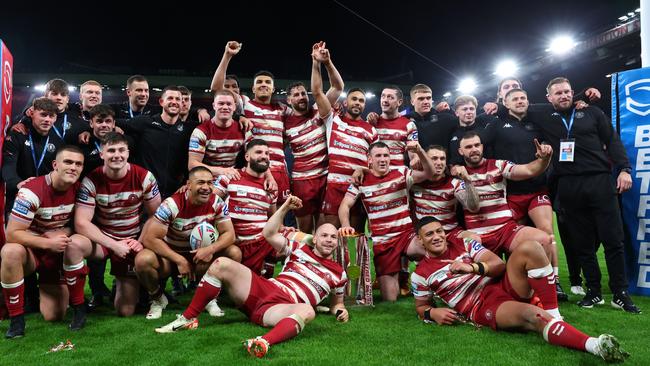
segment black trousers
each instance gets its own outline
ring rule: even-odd
[[[624,240],[623,227],[616,189],[609,173],[575,176],[563,176],[559,178],[557,192],[561,207],[564,211],[566,227],[571,241],[572,250],[576,255],[584,273],[587,287],[591,290],[600,293],[601,289],[601,274],[596,255],[598,243],[602,243],[605,251],[605,257],[609,278],[609,287],[614,293],[627,289],[628,283],[625,275]]]

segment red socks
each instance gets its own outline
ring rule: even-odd
[[[557,296],[555,284],[555,277],[552,266],[550,264],[545,267],[531,270],[528,271],[528,282],[530,286],[534,291],[536,296],[540,298],[545,310],[552,310],[558,308]]]
[[[294,337],[299,334],[304,327],[304,321],[299,315],[293,314],[290,316],[282,319],[266,334],[262,336],[270,345],[276,344],[285,341]]]
[[[551,344],[565,347],[583,351],[586,351],[585,345],[589,337],[569,324],[561,320],[553,319],[548,322],[543,331],[543,336],[546,341]]]
[[[1,283],[2,287],[2,291],[9,316],[12,317],[18,316],[24,314],[24,291],[25,287],[24,283],[24,279],[22,279],[15,283]]]
[[[63,265],[65,281],[67,285],[69,293],[69,302],[71,306],[80,305],[84,303],[84,288],[86,280],[86,276],[88,272],[88,268],[83,261],[73,265]]]
[[[195,293],[190,304],[183,314],[186,319],[196,318],[205,308],[208,303],[219,295],[222,285],[220,280],[206,273],[201,280],[198,285]]]

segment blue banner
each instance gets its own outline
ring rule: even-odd
[[[633,185],[631,190],[623,194],[622,199],[623,218],[628,234],[628,239],[626,243],[626,264],[631,293],[650,296],[650,67],[612,74],[612,122],[618,126],[621,139],[631,163],[632,169]]]

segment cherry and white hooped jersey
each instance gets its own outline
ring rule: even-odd
[[[230,220],[228,205],[217,195],[211,195],[209,201],[201,205],[195,205],[190,202],[189,195],[187,191],[183,193],[176,193],[164,200],[156,211],[154,217],[161,223],[169,227],[164,241],[173,247],[183,249],[190,247],[189,240],[191,232],[195,226],[203,222],[207,222],[215,226],[222,222]]]
[[[37,177],[24,185],[17,193],[11,213],[10,218],[30,225],[28,230],[35,233],[40,234],[65,227],[73,217],[74,204],[80,185],[78,181],[64,192],[56,191],[52,186],[50,175],[46,175]]]
[[[122,178],[117,180],[109,179],[103,171],[103,167],[98,167],[87,175],[83,180],[75,203],[79,205],[95,208],[93,221],[102,232],[108,236],[117,240],[136,237],[141,232],[141,215],[143,211],[143,203],[160,195],[156,179],[151,172],[135,164],[129,164],[127,174]]]
[[[373,245],[389,244],[392,239],[401,236],[404,232],[415,231],[410,216],[408,200],[408,192],[413,183],[412,170],[402,166],[395,168],[383,177],[377,177],[371,173],[366,175],[362,184],[358,188],[351,183],[345,196],[350,196],[356,199],[360,197],[368,215],[369,227],[372,234]]]
[[[284,151],[284,117],[292,112],[284,105],[278,103],[264,104],[248,99],[244,99],[244,115],[253,125],[252,131],[247,132],[246,137],[247,142],[253,139],[262,139],[268,143],[270,154],[270,166],[272,170],[286,170],[286,165]]]
[[[242,132],[238,123],[233,120],[229,127],[221,127],[212,121],[207,121],[202,123],[194,129],[190,138],[189,147],[189,153],[203,155],[203,163],[210,166],[223,167],[234,167],[236,157],[243,147],[245,139],[244,133]]]
[[[216,188],[220,195],[226,197],[230,211],[230,216],[232,220],[237,239],[239,245],[255,242],[263,239],[262,231],[268,219],[271,207],[277,203],[277,196],[267,192],[264,188],[265,177],[256,178],[252,176],[243,169],[240,172],[241,178],[231,180],[226,176],[218,176],[214,183]]]
[[[294,156],[294,161],[292,175],[292,180],[304,180],[317,178],[328,174],[328,154],[326,136],[326,124],[331,124],[331,119],[334,117],[332,112],[324,119],[320,117],[317,109],[310,109],[306,115],[300,116],[293,114],[286,117],[285,122],[285,135],[289,143]]]
[[[417,218],[419,220],[426,216],[431,216],[436,218],[442,224],[445,231],[450,231],[458,226],[458,221],[456,215],[456,209],[458,201],[457,196],[460,192],[465,192],[465,183],[461,180],[446,175],[444,178],[438,181],[428,181],[413,185],[411,189],[411,196],[414,203],[414,211]]]
[[[505,160],[484,159],[481,165],[475,168],[467,166],[466,167],[470,179],[476,189],[480,199],[479,210],[476,214],[464,209],[465,223],[467,229],[479,234],[483,234],[492,232],[500,228],[512,219],[512,213],[506,199],[506,179],[509,179],[515,164]]]
[[[391,161],[391,167],[404,166],[405,164],[404,157],[406,150],[406,141],[418,141],[417,127],[410,119],[403,116],[398,117],[393,119],[385,119],[380,117],[377,122],[376,128],[379,140],[387,144],[389,148]]]
[[[343,295],[345,290],[345,285],[348,280],[347,276],[341,265],[329,259],[318,257],[308,245],[294,241],[288,241],[287,246],[282,254],[287,257],[283,268],[281,272],[276,278],[271,280],[293,297],[296,303],[304,303],[315,306],[328,296],[333,290],[336,295]]]
[[[490,277],[473,274],[452,274],[449,269],[451,264],[443,262],[443,260],[462,261],[469,264],[476,261],[485,249],[479,242],[469,239],[447,238],[447,250],[441,255],[435,258],[427,255],[419,263],[411,276],[412,294],[417,298],[428,298],[434,295],[442,299],[448,306],[465,315],[472,317],[473,312],[480,303],[479,298],[484,287],[492,281]]]
[[[368,162],[367,156],[370,145],[378,140],[378,135],[376,129],[367,122],[362,120],[353,120],[341,115],[336,115],[333,119],[332,125],[328,135],[329,164],[327,182],[338,184],[348,184],[352,183],[352,175],[355,170],[359,168],[368,168]]]

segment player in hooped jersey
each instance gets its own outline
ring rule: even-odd
[[[268,179],[273,178],[273,185],[277,184],[278,200],[282,203],[290,191],[290,186],[284,153],[284,117],[291,112],[285,105],[273,101],[274,85],[274,75],[267,71],[260,71],[254,75],[252,91],[254,95],[253,99],[242,97],[243,105],[243,114],[252,125],[252,129],[247,134],[247,142],[254,139],[264,140],[268,144],[270,151],[270,168],[266,174]],[[224,79],[230,59],[241,51],[242,44],[231,40],[226,45],[222,62],[217,70],[221,75],[215,75],[215,79]]]
[[[459,152],[465,162],[465,166],[453,166],[452,175],[467,175],[474,185],[480,197],[479,211],[474,213],[465,209],[465,224],[467,229],[480,235],[482,244],[495,253],[512,252],[518,245],[527,240],[533,240],[539,242],[544,248],[549,258],[553,258],[552,249],[552,236],[538,229],[518,224],[512,217],[512,212],[506,199],[506,179],[517,181],[529,179],[543,173],[549,165],[552,154],[552,148],[545,144],[541,145],[535,139],[536,153],[537,159],[527,164],[516,164],[504,160],[484,159],[483,154],[483,147],[479,134],[474,131],[469,131],[461,138]]]
[[[406,256],[416,260],[424,254],[421,247],[416,241],[414,228],[410,216],[408,200],[409,192],[413,183],[419,183],[424,181],[432,175],[431,161],[420,146],[417,141],[408,141],[407,146],[408,151],[415,153],[423,163],[424,171],[415,171],[403,166],[391,167],[390,163],[391,159],[389,146],[382,142],[373,143],[369,149],[370,172],[363,177],[363,182],[358,186],[351,184],[344,199],[341,203],[338,213],[341,224],[339,234],[345,236],[354,234],[355,230],[350,223],[350,210],[360,197],[368,215],[370,229],[372,236],[375,270],[380,286],[383,300],[395,301],[399,293],[398,273],[401,269],[401,257]]]
[[[432,217],[425,217],[418,223],[418,235],[426,251],[425,257],[418,265],[411,278],[417,315],[426,322],[450,325],[463,320],[490,327],[495,330],[528,331],[540,333],[548,343],[591,353],[608,361],[622,361],[630,355],[621,349],[615,337],[605,334],[595,337],[590,337],[564,321],[558,310],[554,282],[553,270],[544,250],[538,242],[530,240],[524,241],[513,250],[507,262],[503,262],[496,254],[471,239],[447,238],[441,223]],[[440,298],[451,308],[433,308],[431,300],[434,295]],[[543,302],[544,310],[528,302],[534,292]]]
[[[457,204],[459,203],[470,212],[477,212],[479,208],[479,197],[477,191],[469,177],[465,174],[457,178],[447,174],[447,161],[445,148],[439,145],[431,145],[426,152],[432,163],[433,174],[428,180],[414,185],[411,189],[411,198],[414,204],[415,217],[419,220],[427,216],[432,216],[441,222],[446,233],[450,238],[461,237],[469,237],[479,241],[481,237],[459,226],[456,214]]]
[[[165,199],[143,228],[142,241],[145,248],[136,255],[135,268],[138,279],[148,292],[152,301],[149,312],[145,315],[147,319],[157,319],[161,317],[163,309],[167,306],[168,302],[159,281],[171,275],[193,279],[203,274],[216,256],[226,256],[238,261],[242,258],[238,248],[234,246],[235,234],[228,212],[228,206],[221,198],[214,194],[212,173],[207,168],[198,166],[190,170],[186,188]],[[203,222],[211,223],[219,233],[218,239],[210,245],[192,250],[189,243],[190,234],[193,228]],[[222,316],[223,313],[214,300],[208,310],[211,316]]]
[[[41,313],[46,321],[56,321],[64,318],[69,303],[75,312],[69,329],[78,330],[84,327],[86,317],[83,293],[83,287],[85,283],[86,269],[83,261],[71,263],[69,256],[70,249],[78,246],[81,240],[87,240],[79,234],[73,234],[69,224],[73,214],[74,203],[79,186],[78,180],[83,168],[84,154],[75,146],[66,146],[59,150],[53,163],[53,171],[47,175],[38,177],[24,184],[18,192],[8,223],[6,233],[7,242],[1,249],[1,266],[0,279],[5,302],[11,321],[5,338],[23,337],[25,329],[24,308],[24,277],[36,271],[39,273],[40,305]]]
[[[299,208],[301,204],[300,199],[290,195],[285,202],[272,216],[264,228],[264,237],[277,252],[287,257],[282,271],[275,279],[264,279],[246,267],[227,258],[219,258],[213,262],[199,285],[190,305],[176,320],[155,330],[160,333],[168,333],[184,329],[196,329],[198,325],[197,317],[210,299],[218,296],[224,286],[228,289],[228,294],[253,323],[266,327],[273,327],[265,335],[245,341],[244,345],[250,354],[259,357],[265,356],[271,345],[293,338],[304,329],[306,324],[316,317],[314,308],[332,292],[330,311],[338,321],[345,322],[350,318],[343,302],[344,288],[347,281],[346,273],[340,265],[332,260],[333,254],[337,246],[338,237],[336,228],[330,224],[323,224],[317,228],[313,240],[313,246],[289,240],[279,232],[284,217],[289,210]]]
[[[329,52],[323,41],[312,45],[312,65],[311,86],[312,94],[315,100],[316,108],[310,107],[306,87],[300,82],[294,83],[287,87],[287,101],[293,110],[291,114],[285,117],[285,136],[294,155],[294,161],[292,173],[292,193],[302,199],[302,207],[294,212],[297,217],[298,227],[302,232],[312,233],[316,225],[319,221],[320,211],[324,197],[328,171],[327,126],[331,126],[333,115],[332,106],[339,97],[344,85],[340,75],[332,63]],[[323,92],[323,83],[321,73],[321,64],[325,65],[332,86],[327,93]]]
[[[272,192],[265,190],[264,185],[265,175],[269,168],[270,162],[270,150],[268,145],[264,140],[255,139],[247,143],[245,157],[247,163],[246,167],[239,171],[241,177],[231,179],[226,176],[220,176],[215,182],[216,191],[219,196],[229,203],[230,213],[236,235],[236,243],[242,251],[242,264],[250,269],[255,273],[260,273],[264,271],[267,276],[273,276],[273,270],[265,268],[265,261],[275,262],[276,255],[272,247],[267,243],[262,234],[263,228],[269,217],[276,209],[277,196]]]
[[[125,136],[115,132],[109,132],[104,138],[100,147],[100,154],[104,164],[91,172],[83,179],[75,207],[75,227],[78,233],[84,235],[90,241],[84,241],[83,256],[101,261],[110,256],[111,264],[111,272],[117,279],[114,306],[119,316],[133,316],[138,300],[139,283],[134,272],[134,256],[143,249],[140,238],[142,213],[152,216],[160,204],[161,200],[156,180],[152,173],[137,165],[128,163],[129,153],[129,146]]]
[[[377,129],[379,140],[385,143],[389,146],[391,157],[391,167],[405,166],[406,146],[407,141],[418,141],[418,137],[417,128],[415,124],[410,118],[400,115],[399,109],[403,102],[403,92],[398,86],[388,86],[383,88],[380,98],[381,116],[373,112],[368,114],[367,118]]]
[[[349,90],[344,104],[345,114],[335,116],[332,125],[328,130],[328,140],[329,162],[327,184],[325,196],[323,203],[323,212],[325,216],[325,221],[340,226],[338,210],[353,179],[352,176],[355,170],[368,167],[368,154],[370,145],[378,140],[377,130],[367,122],[360,118],[365,108],[366,97],[364,90],[357,88]],[[350,224],[357,232],[362,232],[364,223],[361,205],[357,204],[350,214]]]
[[[231,177],[239,177],[239,173],[234,168],[237,155],[243,148],[245,136],[238,123],[232,119],[236,106],[235,95],[226,89],[215,92],[213,103],[215,115],[211,120],[201,123],[192,133],[189,144],[188,170],[198,166],[203,166],[209,169],[215,178],[221,175],[227,175]]]

